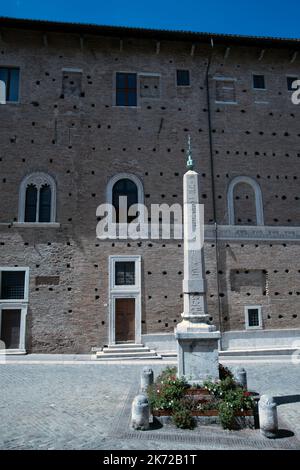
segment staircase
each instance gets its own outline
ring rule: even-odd
[[[108,361],[119,360],[130,360],[134,359],[138,360],[151,359],[162,359],[162,357],[153,350],[151,350],[143,344],[123,343],[125,344],[116,344],[105,347],[101,350],[98,348],[93,348],[93,354],[92,358],[98,360]]]

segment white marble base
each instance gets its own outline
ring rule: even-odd
[[[175,331],[175,338],[177,339],[178,355],[178,377],[184,376],[191,385],[202,384],[205,380],[212,379],[212,380],[219,379],[219,365],[218,342],[220,338],[220,333],[214,326],[201,323],[193,323],[185,320],[179,323]]]

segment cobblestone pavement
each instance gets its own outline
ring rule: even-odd
[[[93,363],[81,360],[76,363],[76,358],[65,363],[53,364],[51,358],[31,364],[33,356],[27,356],[26,360],[9,360],[7,364],[0,364],[0,384],[1,390],[0,413],[0,449],[174,449],[251,448],[300,448],[296,435],[300,440],[300,364],[294,366],[290,360],[283,361],[262,360],[235,361],[221,360],[224,364],[234,367],[241,365],[247,369],[249,388],[261,393],[270,393],[277,397],[280,404],[278,408],[281,428],[294,431],[296,436],[269,441],[261,437],[258,431],[229,432],[217,428],[203,427],[193,432],[182,432],[169,427],[143,432],[132,432],[129,427],[130,404],[138,388],[139,375],[144,363]],[[155,373],[173,361],[157,361],[152,364]]]

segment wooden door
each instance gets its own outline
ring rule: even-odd
[[[116,298],[115,301],[115,342],[135,342],[135,298]]]
[[[20,330],[21,310],[17,309],[3,309],[1,317],[1,339],[5,344],[5,349],[18,349],[20,340]]]

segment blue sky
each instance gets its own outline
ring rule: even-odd
[[[300,0],[186,0],[182,1],[174,0],[21,0],[10,0],[0,5],[0,16],[51,20],[114,25],[144,27],[162,29],[178,29],[224,33],[287,37],[300,37]]]

